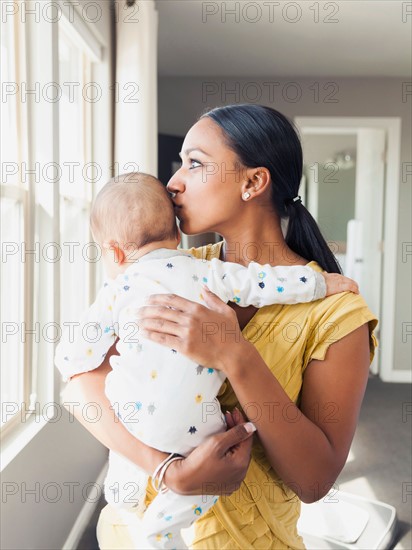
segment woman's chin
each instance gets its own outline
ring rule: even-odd
[[[207,227],[203,227],[199,224],[192,222],[186,218],[177,216],[179,223],[179,228],[181,232],[188,236],[192,236],[204,233],[208,233],[212,231]]]
[[[190,224],[185,224],[181,222],[179,226],[181,231],[186,235],[190,237],[193,236],[203,233],[207,233],[207,230],[203,230],[202,228],[198,228],[193,226],[190,226]]]
[[[181,231],[187,235],[189,235],[193,234],[191,231],[191,225],[192,225],[187,219],[177,216],[179,221],[179,228]]]

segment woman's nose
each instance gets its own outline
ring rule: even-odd
[[[171,178],[166,186],[168,191],[173,194],[180,193],[181,193],[185,190],[185,186],[183,182],[181,177],[179,177],[179,169]]]

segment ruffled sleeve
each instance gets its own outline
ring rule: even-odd
[[[370,363],[372,362],[378,342],[373,332],[378,324],[378,320],[375,315],[371,312],[362,296],[348,292],[331,296],[317,303],[317,307],[312,310],[310,318],[310,329],[306,344],[303,368],[307,366],[312,359],[320,360],[324,360],[329,346],[339,340],[366,323],[368,323],[369,333]]]

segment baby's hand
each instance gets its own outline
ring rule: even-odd
[[[348,291],[359,294],[359,288],[357,283],[353,280],[349,278],[339,274],[335,273],[329,273],[323,272],[322,275],[324,276],[326,284],[326,296],[328,296],[343,292]]]

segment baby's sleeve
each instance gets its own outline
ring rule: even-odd
[[[65,382],[75,375],[93,370],[101,364],[109,349],[116,340],[118,331],[114,319],[113,312],[115,292],[107,282],[99,293],[94,303],[83,314],[79,322],[65,322],[61,339],[56,349],[55,363]]]
[[[224,294],[226,301],[234,302],[243,307],[251,305],[258,307],[275,304],[295,304],[318,300],[326,296],[326,283],[322,274],[306,266],[272,266],[268,264],[262,265],[252,261],[247,267],[239,264],[212,259],[207,284],[210,290],[220,296]]]

